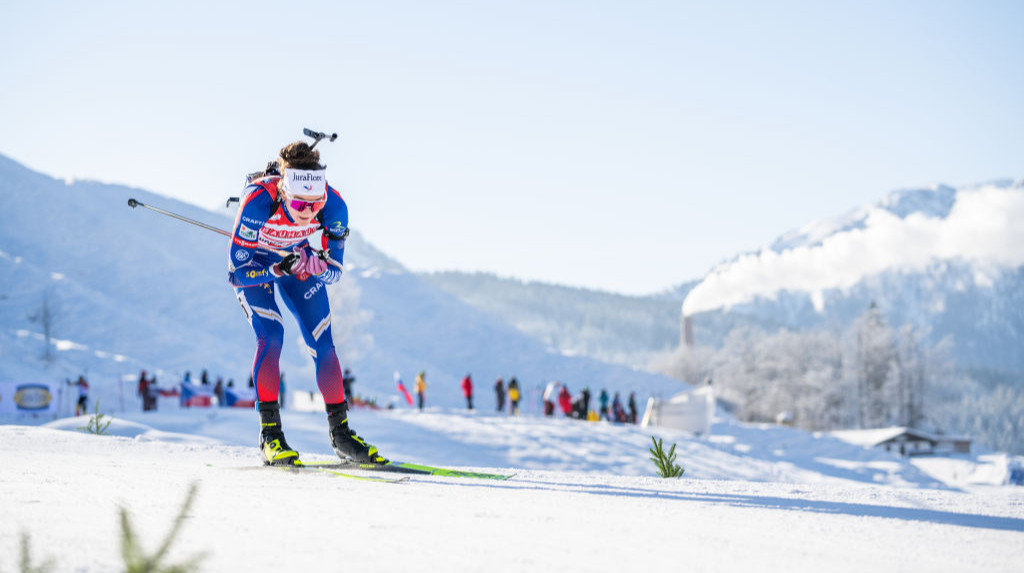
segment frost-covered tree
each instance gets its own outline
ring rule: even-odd
[[[898,330],[895,355],[897,375],[898,405],[898,425],[910,427],[920,427],[925,420],[924,403],[924,392],[925,380],[928,373],[928,355],[921,342],[921,337],[917,328],[909,324],[903,326]]]
[[[713,376],[713,363],[716,352],[712,347],[700,346],[689,347],[685,345],[681,345],[674,350],[661,355],[652,362],[652,369],[678,380],[692,384],[698,384]]]
[[[717,395],[725,402],[732,407],[736,416],[743,421],[767,421],[771,417],[761,400],[765,387],[758,369],[757,342],[765,336],[763,331],[750,327],[742,327],[733,330],[727,336],[721,349],[715,354],[712,373]]]
[[[42,294],[42,299],[40,307],[27,316],[29,320],[38,324],[42,331],[45,347],[41,357],[43,361],[48,363],[53,361],[55,357],[53,340],[54,332],[59,315],[60,305],[58,300],[51,294],[49,290],[44,290]]]
[[[926,345],[927,333],[913,326],[889,327],[878,306],[872,306],[846,330],[798,332],[768,332],[749,326],[736,328],[727,336],[721,348],[701,347],[675,350],[656,365],[661,372],[693,384],[711,377],[719,400],[741,421],[774,421],[779,413],[786,412],[795,426],[809,430],[828,430],[901,425],[968,435],[984,446],[1024,454],[1024,391],[1011,380],[995,380],[983,384],[958,371],[952,358],[953,341],[947,337],[931,347]]]
[[[849,417],[844,411],[850,401],[842,381],[843,358],[842,347],[834,335],[824,332],[797,333],[784,330],[776,333],[766,333],[758,329],[742,328],[731,333],[722,349],[715,356],[713,375],[719,396],[735,405],[735,414],[741,419],[751,421],[770,421],[785,412],[797,426],[817,430],[842,427]]]
[[[812,332],[795,335],[790,345],[796,376],[796,384],[790,388],[795,424],[808,429],[826,430],[844,427],[848,424],[849,391],[843,381],[844,358],[840,341],[836,335],[826,332]]]
[[[890,410],[895,393],[895,385],[891,383],[895,358],[893,331],[887,324],[880,308],[873,301],[868,310],[856,319],[852,327],[853,343],[853,353],[852,366],[856,374],[858,406],[858,425],[862,428],[868,428],[886,426],[891,422]]]
[[[955,398],[945,400],[935,406],[932,418],[941,427],[952,433],[967,435],[983,445],[995,450],[1024,455],[1024,390],[1016,385],[1000,384],[991,389],[986,389],[981,383],[968,379],[961,379],[958,393],[951,393]]]

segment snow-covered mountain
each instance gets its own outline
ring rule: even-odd
[[[157,373],[162,384],[175,384],[187,370],[195,376],[202,370],[241,382],[247,378],[256,342],[226,280],[226,237],[144,209],[128,207],[128,197],[225,229],[230,226],[234,209],[216,213],[138,189],[92,182],[62,181],[34,172],[0,155],[0,191],[7,199],[8,215],[0,226],[0,263],[7,269],[0,276],[0,379],[62,379],[86,372],[101,395],[106,381],[132,379],[142,369]],[[453,406],[462,402],[459,381],[468,371],[483,393],[497,377],[517,375],[528,395],[550,379],[563,380],[574,392],[586,385],[645,395],[675,393],[683,387],[666,377],[550,351],[547,346],[418,278],[354,233],[346,250],[346,272],[340,287],[332,287],[335,337],[343,360],[357,374],[356,394],[388,401],[395,395],[392,373],[397,370],[410,380],[420,370],[427,371],[428,403]],[[286,342],[281,363],[291,390],[314,390],[311,364],[289,312],[286,319]],[[55,359],[44,362],[44,324],[49,326]],[[238,190],[223,190],[225,198]],[[358,212],[352,222],[358,231]]]
[[[470,304],[563,351],[637,366],[649,364],[651,357],[680,343],[679,303],[686,300],[684,311],[693,317],[697,344],[717,347],[737,326],[755,326],[768,330],[847,326],[873,302],[881,307],[892,325],[914,324],[929,334],[927,343],[951,336],[955,362],[965,370],[1011,372],[1024,377],[1024,354],[1018,351],[1024,341],[1024,228],[1015,223],[1024,215],[1023,182],[1002,181],[956,189],[945,185],[892,192],[879,202],[836,217],[819,219],[783,235],[757,252],[740,254],[712,269],[703,279],[682,284],[668,293],[639,297],[528,282],[481,273],[429,273],[420,276]]]
[[[987,184],[958,188],[943,186],[894,192],[878,203],[837,218],[817,220],[755,252],[743,254],[713,268],[690,292],[683,305],[683,314],[693,317],[698,343],[716,346],[735,324],[751,322],[765,326],[798,329],[834,324],[847,325],[875,301],[893,325],[913,324],[928,330],[933,341],[952,336],[954,357],[961,368],[1024,372],[1024,353],[1020,353],[1024,335],[1024,225],[1024,181],[1001,181]]]

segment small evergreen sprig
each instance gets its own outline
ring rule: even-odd
[[[657,468],[660,476],[664,478],[675,477],[681,477],[685,471],[684,469],[675,463],[675,454],[676,444],[672,444],[670,449],[667,453],[664,451],[662,438],[656,439],[652,436],[653,447],[649,450],[651,454],[650,458]]]
[[[92,434],[99,435],[105,434],[113,418],[108,419],[104,423],[103,418],[107,416],[99,411],[99,400],[97,399],[94,409],[94,414],[89,419],[87,425],[79,428],[78,429]]]
[[[20,537],[20,548],[19,573],[50,573],[55,567],[55,563],[52,557],[48,557],[40,565],[33,565],[31,557],[30,536],[27,532],[23,532]]]
[[[155,553],[149,556],[145,554],[133,527],[127,510],[122,507],[120,511],[120,516],[122,535],[122,555],[126,568],[126,573],[187,573],[197,571],[199,562],[205,558],[206,554],[198,554],[187,561],[177,565],[170,565],[163,563],[172,544],[176,538],[193,503],[198,489],[197,483],[193,483],[190,487],[183,505],[170,530]]]

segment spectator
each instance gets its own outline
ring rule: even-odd
[[[224,387],[223,378],[219,376],[218,377],[214,387],[214,393],[218,401],[218,406],[225,407]]]
[[[582,400],[581,414],[580,418],[585,420],[589,418],[588,417],[590,406],[591,393],[588,387],[585,386],[581,392],[581,402]]]
[[[89,391],[89,386],[83,375],[80,375],[76,382],[72,383],[70,380],[66,380],[67,385],[72,386],[76,386],[78,390],[78,402],[77,400],[75,415],[78,416],[87,413],[87,403]]]
[[[613,414],[613,420],[618,423],[622,423],[626,422],[626,416],[619,396],[619,392],[615,392],[612,404]]]
[[[149,411],[149,382],[146,376],[146,371],[142,369],[137,388],[137,395],[142,399],[142,411]]]
[[[508,396],[510,403],[510,415],[514,416],[518,415],[518,405],[521,398],[519,387],[517,379],[513,375],[508,384]]]
[[[465,397],[467,401],[468,410],[473,410],[473,386],[471,378],[471,374],[467,373],[466,377],[464,377],[461,383],[462,389]]]
[[[204,368],[201,373],[201,385],[208,386],[209,384],[209,380],[208,371]]]
[[[603,387],[599,395],[599,404],[600,409],[599,414],[600,414],[599,419],[605,419],[610,421],[610,418],[608,410],[609,396],[606,390]]]
[[[565,385],[563,385],[558,395],[558,399],[560,407],[566,417],[572,417],[572,398],[570,393]]]
[[[555,405],[554,400],[557,399],[558,391],[561,386],[561,383],[557,381],[550,381],[546,387],[542,396],[544,404],[544,416],[553,416]]]
[[[354,397],[352,386],[356,379],[349,368],[345,368],[343,372],[342,381],[344,394],[348,397]]]
[[[144,402],[146,405],[144,409],[151,411],[156,411],[158,406],[158,396],[162,395],[158,385],[157,376],[154,373],[154,376],[148,380],[148,402]]]
[[[425,371],[420,371],[416,377],[415,386],[415,391],[417,395],[418,404],[418,408],[422,411],[424,407],[426,383],[425,380]]]
[[[574,400],[572,400],[571,407],[571,417],[575,419],[579,419],[584,417],[583,410],[583,400],[581,395]]]
[[[590,392],[589,388],[585,387],[577,398],[573,402],[572,418],[587,420],[589,409]]]
[[[503,379],[499,377],[495,384],[495,391],[496,397],[497,411],[500,412],[504,410],[505,401],[506,395]]]
[[[633,424],[637,424],[637,414],[638,412],[635,394],[635,392],[630,392],[628,400],[628,423]]]

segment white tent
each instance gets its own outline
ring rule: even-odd
[[[715,411],[715,400],[711,384],[694,390],[681,393],[664,400],[650,398],[641,425],[642,427],[655,426],[684,430],[697,434],[709,435],[712,421]]]

